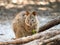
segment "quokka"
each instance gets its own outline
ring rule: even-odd
[[[38,24],[39,22],[37,18],[37,15],[35,11],[31,12],[27,11],[23,11],[18,14],[16,16],[13,21],[13,29],[16,36],[16,38],[24,37],[32,35],[32,30],[35,30],[37,32],[39,28]]]

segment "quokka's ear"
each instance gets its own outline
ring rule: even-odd
[[[29,11],[26,11],[26,15],[29,15]]]
[[[34,11],[31,13],[34,15],[38,14]]]

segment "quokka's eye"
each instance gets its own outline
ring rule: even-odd
[[[33,19],[32,21],[34,21]]]
[[[22,14],[22,16],[25,16],[25,14]]]
[[[25,16],[24,13],[23,16]]]

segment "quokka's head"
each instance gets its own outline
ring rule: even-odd
[[[35,11],[31,12],[26,11],[26,14],[25,23],[27,26],[31,26],[31,27],[36,25],[37,23],[37,17],[36,19],[37,15]]]

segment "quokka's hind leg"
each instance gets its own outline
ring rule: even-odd
[[[24,37],[26,32],[23,31],[26,31],[22,28],[24,27],[19,26],[16,32],[16,38]]]

